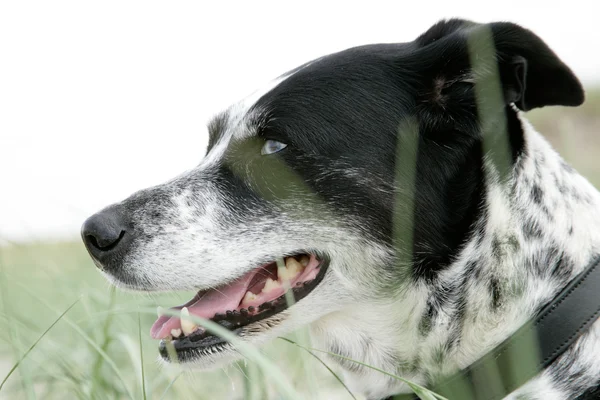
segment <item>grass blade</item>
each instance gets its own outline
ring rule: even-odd
[[[21,357],[13,366],[5,377],[0,384],[0,391],[1,391],[5,383],[12,374],[18,367],[20,364],[27,356],[36,346],[45,335],[66,315],[80,300],[79,298],[71,304],[67,309],[63,311],[55,321],[40,335],[37,339],[25,352]]]
[[[338,375],[319,357],[306,347],[299,345],[295,342],[290,340],[288,340],[289,342],[294,344],[305,351],[321,363],[336,379],[345,389],[354,400],[356,400],[356,398],[352,392]]]
[[[109,334],[110,328],[114,314],[108,314],[105,319],[102,331],[102,336],[103,340],[100,348],[104,351],[106,351],[110,342],[110,336]],[[98,381],[94,378],[99,376],[99,373],[102,366],[103,359],[101,355],[99,354],[92,368],[92,384],[90,392],[95,394]],[[109,303],[108,307],[109,311],[113,309],[115,301],[116,295],[116,291],[114,287],[111,287],[110,292]]]
[[[174,377],[165,389],[161,396],[159,400],[163,400],[167,397],[165,397],[173,385],[183,373],[184,372],[180,372],[177,376]]]
[[[3,260],[0,256],[0,296],[6,316],[6,325],[8,333],[8,340],[11,345],[13,351],[16,358],[20,357],[19,356],[21,346],[18,343],[18,333],[16,332],[11,320],[12,319],[11,312],[8,305],[8,291],[5,284],[6,276],[3,265]],[[21,364],[19,371],[21,375],[21,384],[26,394],[27,398],[31,400],[36,398],[30,371],[26,368],[25,364]]]
[[[441,395],[435,393],[424,387],[399,376],[390,373],[362,362],[331,352],[323,350],[312,348],[304,348],[308,350],[328,354],[345,360],[350,361],[374,370],[391,377],[404,383],[408,385],[415,394],[419,395],[419,393],[427,393],[425,400],[428,400],[432,395],[434,399],[449,400]],[[304,347],[293,341],[289,339],[282,337],[278,338],[282,340],[300,347]]]
[[[141,379],[142,389],[143,399],[145,400],[147,399],[145,381],[144,363],[143,356],[143,347],[142,343],[141,326],[141,318],[139,312],[138,314],[138,327],[139,349],[140,353],[141,375]]]
[[[80,327],[65,316],[64,321],[76,331],[94,350],[98,352],[102,358],[113,371],[122,384],[127,395],[131,400],[135,400],[135,398],[127,385],[127,383],[116,364],[100,346]],[[49,306],[47,302],[40,298],[27,287],[19,282],[14,282],[18,285],[27,293],[32,297],[44,305],[49,309],[55,312],[57,311]]]

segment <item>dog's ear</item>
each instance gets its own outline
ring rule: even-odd
[[[469,75],[475,57],[480,56],[476,46],[485,46],[484,40],[491,38],[494,45],[497,67],[506,104],[513,103],[522,110],[526,111],[535,108],[551,105],[578,106],[584,102],[584,92],[580,82],[574,74],[540,38],[532,32],[515,24],[502,22],[484,25],[458,19],[453,19],[437,23],[415,41],[421,51],[430,52],[427,58],[436,69],[433,85],[439,84],[441,78],[446,88],[449,83],[473,80]],[[487,79],[480,74],[477,78]]]

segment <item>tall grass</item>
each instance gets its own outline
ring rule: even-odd
[[[75,398],[82,399],[195,399],[276,398],[297,399],[312,398],[335,399],[358,399],[344,384],[333,366],[315,353],[320,351],[303,344],[302,335],[294,335],[294,339],[279,340],[262,350],[237,342],[238,349],[247,359],[215,372],[187,373],[176,366],[164,367],[157,360],[157,345],[141,328],[151,326],[157,304],[178,304],[188,299],[192,294],[141,295],[118,292],[108,286],[89,260],[82,247],[76,243],[26,245],[2,248],[0,253],[3,305],[1,317],[5,329],[0,332],[0,399],[40,398],[51,399]],[[234,335],[217,324],[192,317],[200,325],[234,342]],[[306,377],[307,371],[314,386],[310,386]],[[19,332],[18,339],[11,333],[12,329]],[[415,386],[417,391],[426,389]]]

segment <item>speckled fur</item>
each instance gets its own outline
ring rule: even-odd
[[[328,335],[324,345],[333,350],[346,349],[345,356],[363,360],[378,367],[424,384],[468,366],[511,334],[554,296],[567,282],[584,269],[600,249],[600,197],[596,189],[562,160],[550,146],[522,117],[526,131],[526,151],[516,164],[510,180],[504,184],[498,183],[492,168],[488,163],[489,183],[485,217],[478,221],[479,226],[455,262],[431,284],[405,286],[399,303],[369,305],[319,321],[314,325],[317,331]],[[600,380],[600,322],[599,321],[550,367],[537,377],[506,398],[512,400],[573,399]],[[367,368],[346,364],[348,383],[374,400],[408,388]],[[351,332],[337,331],[335,326],[344,326],[335,317],[355,321]],[[385,316],[398,315],[392,323]],[[531,235],[532,225],[537,234]]]

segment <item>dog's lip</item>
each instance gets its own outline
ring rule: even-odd
[[[260,291],[268,279],[273,279],[273,283],[277,283],[277,271],[269,273],[268,268],[273,269],[274,261],[260,266],[231,282],[213,289],[199,291],[191,300],[184,304],[170,309],[174,311],[183,310],[193,316],[208,319],[218,319],[226,313],[227,317],[238,316],[240,312],[247,316],[251,316],[258,313],[259,306],[284,295],[286,291],[283,286],[276,287],[264,293]],[[151,328],[151,336],[156,339],[162,339],[170,336],[172,331],[182,330],[186,335],[197,328],[194,323],[183,323],[178,316],[160,315]],[[289,283],[293,287],[300,285],[304,282],[313,280],[317,275],[323,259],[312,252],[298,253],[310,256],[308,263]],[[245,297],[252,288],[252,299]]]
[[[231,348],[229,342],[218,336],[205,332],[198,334],[195,332],[191,335],[172,340],[166,340],[164,339],[160,341],[159,350],[161,355],[165,361],[171,361],[171,355],[168,351],[175,350],[178,362],[192,362],[200,358],[205,355],[212,354]],[[244,324],[232,325],[231,321],[210,319],[214,322],[231,331],[238,336],[245,337],[249,331],[254,335],[258,334],[255,323],[269,319],[268,322],[259,324],[261,330],[271,328],[280,322],[271,318],[288,308],[288,304],[287,300],[288,294],[285,294],[273,300],[266,308],[261,307],[259,313],[250,317],[253,319],[248,323]],[[294,300],[294,304],[300,301],[314,290],[321,282],[324,278],[328,269],[330,262],[329,257],[323,256],[319,256],[320,261],[318,273],[314,279],[308,282],[302,287],[292,288]]]

